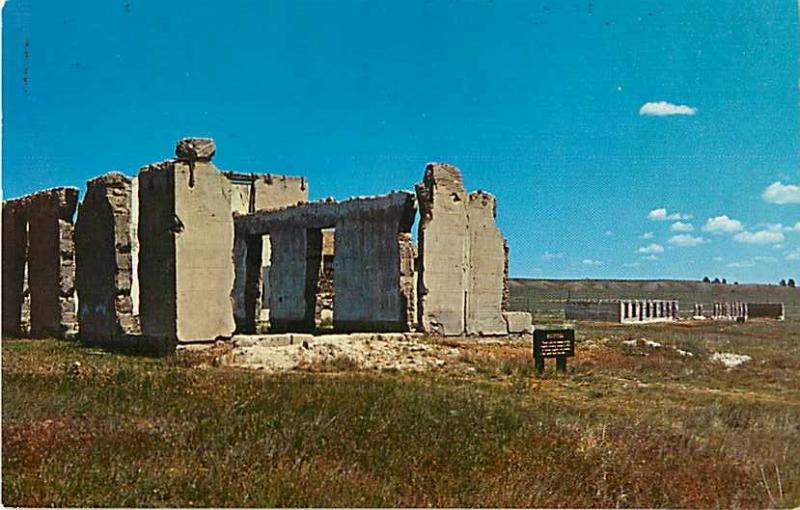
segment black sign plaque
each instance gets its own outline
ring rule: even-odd
[[[544,362],[545,358],[556,358],[557,366],[557,371],[566,371],[567,357],[575,357],[575,329],[562,328],[560,329],[535,329],[533,335],[533,353],[537,371],[544,372]]]

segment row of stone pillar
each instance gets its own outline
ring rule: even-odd
[[[711,318],[715,320],[728,320],[747,319],[749,314],[748,309],[748,304],[744,302],[714,302],[712,306]],[[703,304],[699,303],[694,305],[694,315],[699,317],[704,315],[704,309]]]
[[[672,320],[677,320],[679,308],[677,300],[620,300],[620,312],[621,322],[649,321]]]

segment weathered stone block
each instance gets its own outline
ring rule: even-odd
[[[190,161],[209,161],[213,158],[216,149],[214,140],[209,138],[184,138],[177,143],[175,152],[178,159]]]
[[[231,183],[209,162],[189,157],[190,161],[170,161],[145,167],[139,174],[139,264],[140,316],[143,334],[152,338],[171,339],[179,342],[212,340],[218,337],[229,337],[234,331],[233,307],[230,296],[233,288],[234,268],[231,252],[233,245],[233,221],[231,213]],[[194,140],[178,144],[182,151],[191,145],[200,156],[213,154],[208,144]]]
[[[530,313],[526,312],[503,312],[502,315],[507,327],[508,334],[519,334],[530,333],[532,329],[532,317]]]

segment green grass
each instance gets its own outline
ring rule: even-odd
[[[541,379],[531,371],[528,346],[461,345],[460,361],[475,370],[420,374],[356,372],[349,364],[329,367],[332,373],[272,375],[220,367],[197,367],[185,359],[121,356],[63,341],[3,340],[3,367],[3,504],[15,506],[352,506],[784,507],[800,505],[800,323],[708,325],[693,328],[661,326],[580,328],[578,352],[566,376],[549,372]],[[717,350],[752,355],[754,361],[731,371],[707,362],[703,353]],[[623,346],[624,339],[645,338],[696,352],[696,357],[681,357],[675,350]]]

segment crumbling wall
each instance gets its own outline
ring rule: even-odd
[[[131,292],[133,281],[133,266],[131,233],[132,211],[132,180],[117,172],[111,172],[88,181],[86,194],[79,208],[75,229],[76,269],[76,288],[80,303],[78,316],[81,340],[93,343],[118,342],[127,335],[139,333],[138,321],[134,314]]]
[[[335,291],[334,270],[335,251],[334,230],[325,228],[322,232],[322,261],[320,270],[315,309],[315,321],[318,327],[327,327],[332,326]],[[267,291],[264,295],[269,295]]]
[[[459,335],[464,333],[468,282],[468,245],[469,241],[467,212],[465,205],[468,198],[459,170],[455,166],[439,163],[431,163],[426,168],[423,180],[416,188],[421,216],[418,237],[420,260],[418,291],[418,323],[423,331],[446,335]]]
[[[746,303],[747,315],[748,319],[756,319],[761,318],[779,320],[784,320],[785,316],[785,308],[783,303]]]
[[[466,312],[466,332],[470,335],[504,335],[509,331],[502,314],[503,294],[505,281],[506,257],[504,238],[495,223],[496,207],[495,197],[485,192],[479,191],[470,194],[467,207],[469,242],[468,290]]]
[[[78,198],[78,190],[74,188],[54,188],[31,195],[28,210],[28,281],[31,295],[30,326],[32,336],[64,336],[75,332],[77,327],[75,291],[74,287],[75,271],[73,229],[73,218]]]
[[[343,202],[329,200],[292,206],[273,211],[259,211],[250,215],[235,215],[236,243],[234,250],[237,275],[236,284],[232,296],[236,306],[239,328],[253,329],[251,325],[241,324],[254,314],[246,312],[253,303],[247,301],[248,277],[247,259],[248,237],[269,235],[272,246],[272,267],[270,273],[270,326],[275,331],[310,331],[315,327],[315,313],[322,279],[323,229],[335,229],[335,255],[333,265],[333,287],[335,291],[333,314],[334,329],[341,331],[355,330],[368,331],[407,330],[409,326],[409,306],[413,310],[413,303],[407,303],[401,272],[402,261],[400,235],[409,233],[416,212],[414,196],[406,192],[395,192],[382,196],[351,199]]]
[[[212,139],[188,138],[178,142],[176,149],[177,159],[148,166],[139,174],[139,205],[140,209],[139,236],[140,319],[144,336],[181,342],[204,341],[231,336],[234,330],[234,318],[231,294],[234,283],[234,264],[232,254],[234,239],[231,198],[231,182],[210,162],[216,150]]]
[[[272,331],[286,331],[309,332],[314,330],[316,324],[314,320],[318,279],[321,261],[322,237],[320,229],[315,229],[289,226],[285,228],[278,227],[270,230],[270,238],[273,249],[270,273],[270,326]]]
[[[620,301],[569,301],[565,303],[565,318],[568,320],[578,320],[622,323],[621,308]]]
[[[214,166],[209,160],[178,160],[174,166],[175,215],[182,227],[175,235],[175,278],[177,297],[177,337],[179,341],[198,341],[231,336],[235,328],[230,293],[233,286],[234,271],[231,253],[234,235],[230,201],[230,183]]]
[[[28,198],[21,198],[3,202],[2,219],[2,327],[4,335],[18,336],[28,333],[23,326],[23,309],[24,301],[26,264],[28,243],[27,221],[28,211]]]
[[[175,214],[175,198],[174,163],[170,161],[144,166],[139,173],[139,218],[138,227],[139,249],[138,267],[140,296],[139,301],[139,316],[143,335],[150,338],[172,341],[176,340],[176,324],[177,316],[175,235],[185,227]]]
[[[398,233],[407,232],[413,222],[415,211],[413,200],[402,202],[388,203],[382,208],[362,209],[359,204],[348,209],[336,225],[335,238],[336,254],[333,271],[336,291],[334,307],[334,325],[337,331],[406,331],[408,327],[408,304],[405,298],[401,273],[402,263]]]
[[[402,305],[405,309],[405,318],[408,331],[415,331],[417,323],[417,313],[416,308],[417,292],[416,285],[417,281],[416,262],[417,258],[416,247],[414,243],[410,232],[402,232],[397,236],[398,240],[400,263],[400,288]]]
[[[496,201],[492,195],[479,191],[467,196],[459,170],[450,164],[430,163],[426,168],[423,182],[416,186],[421,215],[419,226],[419,275],[417,291],[418,325],[422,331],[446,335],[502,335],[508,332],[502,313],[507,276],[507,254],[503,237],[495,223]]]
[[[295,177],[282,175],[246,173],[228,171],[223,173],[231,183],[231,211],[237,214],[246,214],[264,210],[272,210],[307,202],[308,198],[308,185],[304,177]],[[261,307],[253,312],[249,304],[245,307],[244,302],[234,302],[237,330],[251,330],[251,314],[257,312],[257,329],[264,329],[269,320],[269,309],[271,254],[271,242],[268,235],[264,235],[261,241],[260,274],[261,289],[256,298]],[[243,250],[238,256],[247,256],[249,261],[255,260],[255,254],[251,251],[248,256]],[[248,299],[252,301],[252,287],[247,285]],[[234,285],[245,285],[243,280]],[[255,281],[251,275],[250,282]]]
[[[308,198],[308,183],[304,177],[300,177],[281,175],[235,172],[229,171],[223,173],[232,183],[231,203],[232,211],[241,214],[245,214],[263,210],[272,210],[307,202]]]

